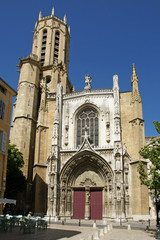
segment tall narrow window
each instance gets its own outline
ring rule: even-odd
[[[95,146],[98,146],[98,114],[94,109],[88,108],[80,112],[77,117],[77,146],[81,145],[83,142],[85,134],[87,134],[90,142],[92,144]]]
[[[5,102],[4,104],[3,100],[0,99],[0,119],[4,119],[5,106]]]
[[[6,147],[7,137],[7,133],[5,131],[1,131],[0,129],[0,150],[4,152],[6,152]]]
[[[43,67],[45,60],[46,47],[47,37],[47,30],[45,30],[47,29],[43,30],[42,42],[41,53],[41,64]]]
[[[59,44],[60,38],[60,34],[57,30],[55,34],[55,39],[54,52],[54,62],[58,62],[59,50]]]

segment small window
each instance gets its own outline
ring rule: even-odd
[[[0,84],[0,91],[4,94],[6,94],[6,89],[2,86]]]
[[[3,100],[0,99],[0,119],[4,119],[5,106],[5,102],[4,104]]]

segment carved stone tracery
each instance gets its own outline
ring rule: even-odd
[[[90,178],[86,178],[85,181],[81,182],[80,185],[80,186],[84,186],[86,187],[89,186],[87,187],[96,186],[96,183],[91,180]]]

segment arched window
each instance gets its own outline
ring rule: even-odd
[[[45,28],[43,31],[42,41],[41,54],[41,64],[43,67],[45,60],[46,47],[47,37],[47,31]]]
[[[55,38],[54,51],[54,60],[52,61],[57,62],[58,62],[59,48],[60,35],[59,31],[56,31],[55,34]]]
[[[94,146],[98,146],[98,112],[91,108],[87,108],[80,112],[77,117],[77,146],[81,145],[83,143],[84,137],[86,133],[85,133],[86,131],[89,138],[90,143],[94,145]]]

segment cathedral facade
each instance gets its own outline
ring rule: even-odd
[[[25,199],[23,199],[25,208],[30,209],[36,213],[42,212],[49,216],[56,218],[95,219],[116,218],[149,219],[148,189],[141,184],[137,172],[137,167],[140,160],[139,150],[145,145],[144,123],[142,111],[142,104],[138,86],[138,78],[135,67],[133,64],[131,82],[133,91],[119,92],[118,75],[113,75],[113,89],[91,89],[92,78],[88,75],[85,76],[84,91],[76,92],[70,82],[68,76],[70,33],[70,29],[67,25],[66,15],[63,20],[54,15],[54,8],[51,15],[43,17],[41,12],[35,26],[32,53],[25,58],[21,59],[19,64],[20,70],[17,99],[14,105],[11,133],[11,143],[15,143],[23,154],[25,162],[23,172],[27,179],[27,187]]]

